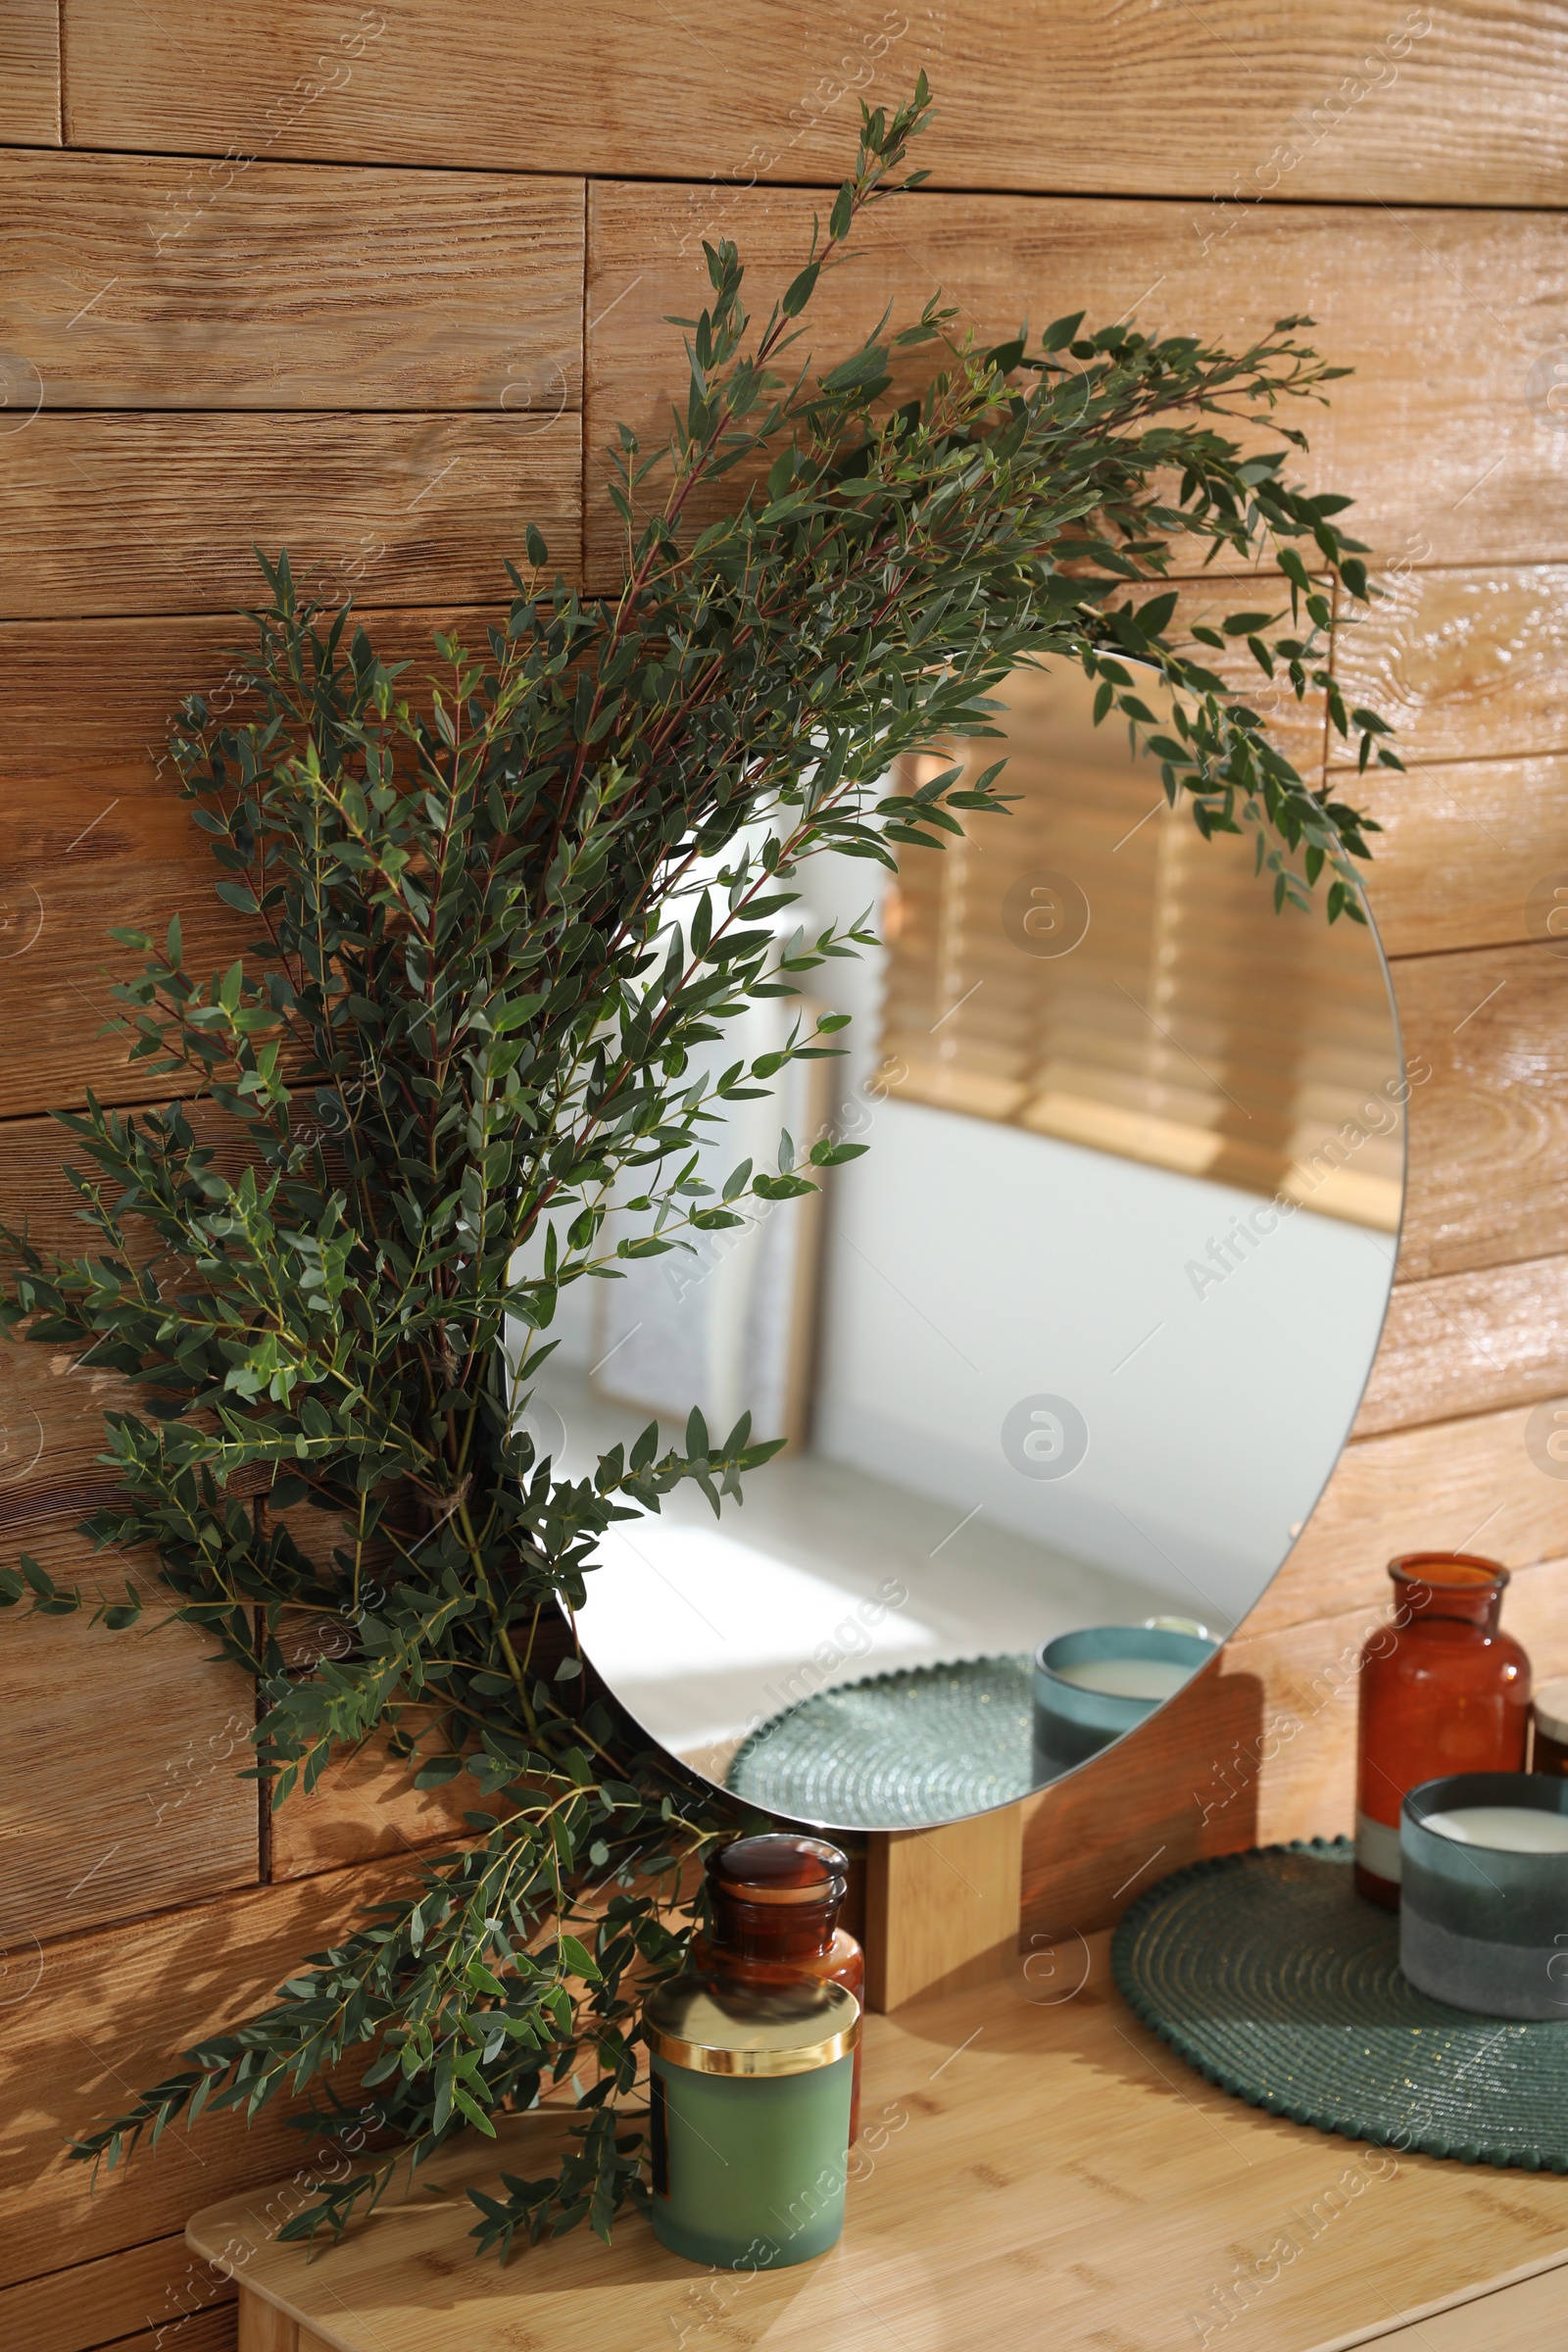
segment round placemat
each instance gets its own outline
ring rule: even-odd
[[[1115,1984],[1136,2014],[1212,2083],[1255,2106],[1326,2132],[1465,2162],[1568,2173],[1568,2022],[1508,2023],[1456,2010],[1417,1991],[1398,1971],[1398,1918],[1354,1893],[1351,1843],[1341,1839],[1267,1848],[1195,1864],[1162,1881],[1132,1905],[1114,1935],[1111,1957]]]
[[[1033,1784],[1031,1661],[1022,1655],[986,1658],[884,1674],[818,1693],[762,1724],[740,1746],[728,1770],[727,1787],[760,1806],[828,1826],[870,1828],[928,1827],[1002,1804],[1028,1792]]]

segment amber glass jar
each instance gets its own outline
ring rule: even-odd
[[[848,1886],[848,1859],[839,1848],[817,1838],[780,1833],[745,1838],[719,1849],[709,1859],[708,1878],[712,1913],[711,1930],[693,1944],[692,1968],[722,1975],[760,1988],[812,1978],[842,1984],[863,2002],[864,1957],[858,1940],[836,1925]],[[858,2134],[860,2056],[857,2042],[851,2121],[851,2143]]]
[[[1395,1559],[1388,1569],[1395,1588],[1394,1618],[1372,1634],[1360,1654],[1355,1884],[1361,1892],[1393,1909],[1398,1904],[1400,1808],[1407,1789],[1433,1778],[1462,1773],[1523,1771],[1530,1707],[1530,1666],[1522,1646],[1497,1627],[1508,1572],[1496,1562],[1473,1555],[1422,1552]]]
[[[1531,1770],[1552,1777],[1568,1778],[1568,1678],[1556,1678],[1536,1689],[1532,1710],[1534,1728]]]

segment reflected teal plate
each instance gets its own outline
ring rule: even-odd
[[[762,1724],[740,1747],[729,1768],[727,1787],[760,1806],[829,1827],[889,1829],[930,1827],[993,1807],[1026,1794],[1035,1784],[1032,1762],[1032,1660],[1027,1654],[973,1660],[886,1674],[823,1691]]]

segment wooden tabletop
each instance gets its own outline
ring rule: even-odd
[[[1568,2264],[1568,2180],[1391,2154],[1277,2121],[1213,2090],[1133,2019],[1110,1987],[1103,1936],[1059,1952],[1042,2000],[1017,1976],[867,2019],[861,2157],[843,2241],[822,2259],[777,2273],[721,2278],[666,2253],[635,2215],[617,2224],[610,2251],[581,2228],[561,2241],[518,2253],[507,2269],[473,2255],[466,2184],[492,2185],[500,2170],[532,2172],[555,2120],[525,2117],[504,2128],[501,2151],[468,2147],[425,2167],[412,2192],[401,2180],[378,2215],[316,2256],[274,2240],[282,2191],[259,2190],[208,2208],[186,2233],[199,2254],[231,2263],[242,2291],[303,2324],[300,2332],[253,2308],[243,2339],[278,2352],[716,2352],[764,2343],[771,2352],[966,2352],[981,2341],[1073,2352],[1155,2352],[1197,2345],[1313,2352],[1361,2343],[1500,2281]],[[1536,2302],[1563,2287],[1556,2342],[1568,2336],[1568,2273],[1534,2289]]]

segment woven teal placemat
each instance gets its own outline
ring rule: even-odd
[[[890,1829],[932,1826],[996,1806],[1027,1793],[1032,1786],[1032,1664],[1027,1656],[1002,1656],[890,1673],[821,1692],[769,1720],[748,1737],[731,1763],[726,1785],[760,1806],[830,1827]]]
[[[1315,2129],[1407,2151],[1497,2166],[1568,2172],[1568,2023],[1502,2023],[1453,2009],[1419,1992],[1398,1973],[1398,1919],[1354,1893],[1348,1840],[1271,1847],[1196,1864],[1160,1882],[1131,1906],[1116,1932],[1111,1952],[1115,1984],[1134,2012],[1208,2081],[1252,2105]]]

